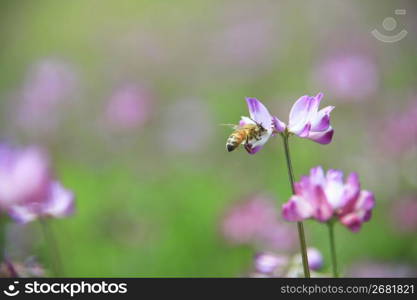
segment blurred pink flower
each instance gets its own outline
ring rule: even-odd
[[[31,201],[41,201],[47,194],[50,175],[49,161],[45,153],[40,149],[36,147],[30,147],[23,149],[14,149],[4,144],[0,146],[0,207],[6,208],[14,204],[25,203]]]
[[[224,237],[232,244],[242,244],[258,246],[279,250],[289,250],[294,246],[296,238],[296,234],[293,228],[284,223],[277,221],[277,211],[271,199],[268,197],[258,195],[250,198],[248,200],[235,204],[226,214],[222,222],[222,232]]]
[[[44,152],[36,147],[31,147],[20,149],[14,149],[7,145],[0,145],[0,207],[9,213],[12,218],[21,223],[26,223],[40,217],[54,217],[58,218],[70,215],[73,211],[74,203],[73,194],[52,178],[50,169],[49,160]]]
[[[66,189],[57,181],[52,181],[49,185],[48,195],[40,201],[36,201],[13,205],[8,210],[10,215],[17,223],[27,223],[39,218],[46,218],[50,217],[55,218],[63,218],[72,215],[74,211],[74,196],[72,192]]]
[[[320,270],[323,267],[324,263],[324,259],[321,253],[318,249],[311,247],[310,246],[307,250],[308,261],[310,269],[316,271]],[[300,254],[297,254],[296,259],[297,262],[301,267],[302,263],[302,258]]]
[[[325,222],[330,220],[334,217],[338,218],[340,222],[354,232],[359,231],[363,222],[367,222],[371,218],[372,210],[375,204],[374,196],[371,192],[361,189],[357,173],[351,173],[344,184],[343,179],[343,173],[338,170],[328,170],[326,175],[321,167],[316,167],[310,170],[310,176],[303,176],[300,181],[295,183],[295,188],[296,192],[282,208],[282,214],[285,219],[289,221],[301,221],[309,218],[313,218],[321,222]]]
[[[328,106],[318,111],[318,109],[323,96],[322,92],[313,97],[306,95],[299,98],[294,104],[290,112],[288,126],[276,117],[273,118],[274,126],[276,131],[281,132],[288,130],[289,133],[292,133],[302,138],[307,138],[321,144],[329,144],[332,140],[334,131],[330,125],[330,114],[334,107],[335,106]]]
[[[414,100],[405,111],[395,114],[391,116],[382,124],[383,130],[378,129],[380,133],[379,138],[381,141],[381,148],[384,149],[384,153],[387,150],[393,153],[401,154],[406,151],[413,148],[413,146],[417,146],[417,100]]]
[[[391,217],[394,227],[398,230],[405,233],[411,233],[417,231],[417,196],[410,196],[404,197],[396,200],[391,209]]]
[[[277,273],[278,270],[281,270],[285,268],[290,262],[289,257],[286,255],[281,255],[273,253],[263,252],[255,255],[254,261],[254,265],[256,272],[263,274],[268,274]]]
[[[370,97],[377,91],[378,85],[378,71],[376,66],[370,58],[363,54],[358,54],[353,53],[349,54],[340,54],[328,57],[317,67],[314,76],[320,86],[322,86],[324,90],[328,91],[330,95],[341,100],[350,101],[356,101],[365,99]]]
[[[115,90],[106,108],[106,118],[109,124],[115,129],[119,129],[126,130],[138,128],[148,121],[152,110],[152,97],[149,91],[143,87],[132,84],[127,84]]]
[[[57,125],[59,121],[57,111],[61,104],[70,97],[75,89],[76,83],[76,74],[70,65],[62,61],[51,59],[47,59],[39,62],[30,69],[22,90],[18,108],[18,121],[20,125],[27,129],[47,130]]]
[[[362,261],[352,265],[347,272],[347,275],[350,277],[366,278],[367,277],[385,278],[400,277],[415,277],[417,274],[417,269],[407,265],[396,263],[368,261]]]

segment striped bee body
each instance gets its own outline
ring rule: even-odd
[[[242,126],[234,126],[235,131],[228,137],[226,144],[226,148],[228,152],[235,150],[242,143],[245,147],[251,148],[251,142],[260,140],[262,135],[266,130],[262,126],[258,124],[246,124]]]

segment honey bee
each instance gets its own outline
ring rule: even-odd
[[[253,121],[253,124],[251,123],[243,125],[235,125],[225,124],[232,127],[234,131],[228,138],[226,144],[226,148],[229,153],[234,150],[241,144],[243,144],[246,150],[250,152],[252,145],[252,141],[260,141],[263,135],[267,130],[260,124]]]

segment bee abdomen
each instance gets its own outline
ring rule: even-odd
[[[226,144],[226,148],[228,152],[230,152],[236,149],[242,142],[244,138],[244,133],[240,132],[236,132],[232,134],[231,134],[227,140]]]

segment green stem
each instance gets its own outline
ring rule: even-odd
[[[51,227],[50,226],[47,221],[47,220],[40,218],[39,220],[40,222],[45,241],[46,244],[52,257],[52,266],[53,272],[55,277],[63,276],[63,269],[58,244]]]
[[[303,222],[297,222],[297,226],[300,244],[301,253],[304,272],[304,276],[307,278],[310,278],[310,272],[308,264],[307,249],[306,243]],[[295,194],[294,179],[294,175],[291,160],[289,146],[289,133],[283,133],[282,136],[283,137],[285,154],[290,182],[292,194]]]
[[[332,264],[333,274],[335,278],[339,277],[337,263],[336,251],[334,233],[334,222],[331,220],[327,223],[329,230],[330,248],[331,252]]]

